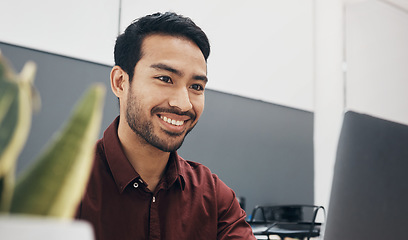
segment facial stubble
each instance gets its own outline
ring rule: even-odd
[[[191,130],[195,127],[196,123],[189,128],[185,131],[178,133],[168,131],[164,129],[157,129],[156,131],[162,131],[168,137],[164,138],[159,137],[155,132],[154,126],[152,120],[156,112],[161,111],[179,114],[176,110],[168,109],[157,108],[153,108],[150,112],[150,118],[143,115],[143,109],[142,104],[137,98],[130,90],[127,101],[126,118],[127,123],[134,133],[144,140],[144,142],[153,146],[164,152],[172,152],[178,150],[181,146],[185,138]],[[192,121],[194,121],[195,117],[194,115],[191,115]],[[179,137],[183,135],[184,135],[180,140]]]

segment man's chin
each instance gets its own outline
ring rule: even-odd
[[[192,128],[185,130],[181,132],[172,132],[162,129],[164,131],[162,132],[164,136],[162,136],[161,141],[157,142],[155,144],[151,144],[160,150],[164,152],[173,152],[177,150],[181,147],[183,143],[185,138],[192,129]]]
[[[154,145],[156,148],[164,152],[172,152],[176,151],[181,147],[182,143],[181,141],[181,143],[169,145],[162,144],[158,144]]]
[[[182,145],[184,141],[185,137],[184,133],[183,135],[179,136],[175,136],[169,137],[165,140],[160,143],[155,144],[155,147],[165,152],[173,152],[179,149]]]

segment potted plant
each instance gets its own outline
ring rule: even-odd
[[[8,62],[0,53],[0,230],[3,239],[78,239],[78,234],[82,234],[84,239],[92,239],[93,235],[88,225],[82,222],[72,220],[91,171],[94,151],[94,145],[99,134],[105,93],[105,87],[100,84],[93,85],[76,105],[70,117],[62,128],[50,141],[45,149],[37,158],[32,166],[16,178],[15,173],[17,159],[27,139],[31,125],[32,111],[39,106],[39,97],[33,85],[36,68],[35,62],[27,62],[20,74],[15,73]]]

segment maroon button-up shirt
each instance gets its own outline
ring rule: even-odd
[[[131,240],[148,239],[185,240],[238,239],[255,239],[251,229],[245,220],[245,212],[241,209],[233,191],[206,167],[198,163],[184,160],[175,153],[171,154],[164,176],[157,186],[154,192],[149,191],[147,186],[129,162],[125,156],[118,138],[117,131],[119,117],[107,128],[102,139],[97,142],[95,161],[90,180],[82,202],[78,209],[77,218],[89,221],[93,225],[97,240]]]

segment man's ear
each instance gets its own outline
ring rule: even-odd
[[[110,76],[110,78],[111,88],[114,94],[119,98],[121,98],[125,92],[126,88],[126,84],[128,84],[128,75],[122,68],[118,66],[114,66],[111,71]]]

